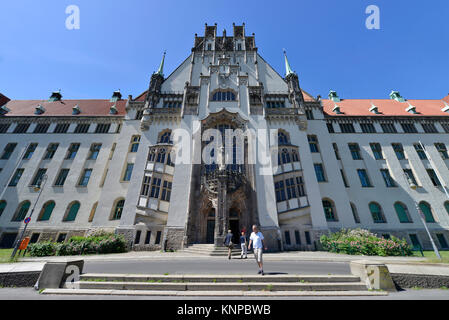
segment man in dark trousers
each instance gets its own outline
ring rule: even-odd
[[[233,235],[231,230],[228,230],[228,235],[227,233],[225,240],[224,239],[224,244],[227,248],[228,246],[228,259],[231,259],[233,246],[232,238],[233,240]]]
[[[247,259],[247,238],[244,231],[242,231],[241,234],[240,238],[241,252],[241,259]]]

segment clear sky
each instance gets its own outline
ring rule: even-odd
[[[167,50],[165,74],[171,73],[191,52],[195,33],[204,34],[204,23],[217,24],[219,35],[225,28],[232,35],[232,23],[240,24],[245,22],[247,34],[255,33],[259,52],[279,73],[284,74],[282,48],[287,49],[290,63],[299,76],[302,88],[312,94],[326,96],[330,89],[336,90],[342,98],[387,98],[392,89],[399,90],[405,98],[440,99],[449,94],[449,0],[420,1],[410,0],[297,0],[287,1],[243,0],[237,1],[197,0],[184,1],[120,0],[1,0],[0,8],[0,92],[13,99],[47,99],[51,91],[62,89],[64,99],[109,98],[114,90],[119,89],[126,98],[129,93],[136,97],[147,88],[150,76],[158,67],[163,51]],[[77,5],[80,10],[80,30],[67,30],[65,22],[68,16],[65,12],[68,5]],[[380,8],[380,30],[369,30],[364,26],[368,15],[364,12],[370,4]]]

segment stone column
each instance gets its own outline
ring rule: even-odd
[[[214,242],[216,247],[222,246],[226,235],[227,229],[227,177],[225,171],[219,171],[218,176],[217,209],[216,213]]]

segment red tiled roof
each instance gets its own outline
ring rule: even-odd
[[[127,100],[121,100],[116,102],[117,114],[110,114],[110,109],[115,103],[108,100],[64,100],[52,102],[45,100],[14,100],[8,102],[6,106],[10,111],[4,116],[34,116],[38,117],[53,116],[72,116],[72,108],[78,105],[81,111],[77,116],[124,116],[126,113],[126,106]],[[45,110],[44,114],[36,115],[35,113],[35,109],[40,104]]]
[[[324,113],[331,116],[414,116],[449,116],[449,113],[441,111],[446,106],[443,100],[408,100],[404,102],[399,102],[395,100],[387,99],[342,99],[341,102],[336,102],[326,99],[322,101]],[[417,114],[413,114],[406,111],[406,109],[410,107],[410,105],[415,106]],[[376,114],[370,111],[373,105],[377,107],[379,114]],[[336,114],[333,110],[337,104],[340,109],[341,114]]]
[[[133,101],[145,101],[147,93],[148,93],[148,90],[144,92],[137,97],[138,98],[133,99]]]
[[[443,98],[443,99],[445,102],[449,103],[449,95]]]
[[[313,96],[303,90],[302,91],[304,99],[304,101],[309,102],[311,102],[316,101],[314,97],[313,99]]]
[[[9,101],[10,101],[10,99],[2,94],[0,92],[0,107],[4,105]]]

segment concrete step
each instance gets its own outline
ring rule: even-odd
[[[188,297],[268,297],[305,297],[312,296],[331,297],[382,296],[386,296],[389,294],[384,291],[370,291],[366,290],[362,291],[158,291],[136,290],[111,290],[77,289],[45,289],[41,294],[52,295],[77,295],[88,296],[92,295],[117,296],[162,296],[173,297],[177,296]]]
[[[275,282],[271,283],[267,282],[246,282],[238,283],[230,282],[202,283],[198,282],[194,283],[146,282],[107,282],[85,281],[80,281],[75,283],[75,287],[81,289],[104,290],[134,290],[157,291],[362,291],[367,290],[366,284],[359,282],[346,282],[342,283],[338,282],[330,283],[287,283]]]
[[[157,275],[125,274],[98,274],[91,273],[80,275],[80,281],[104,282],[143,282],[147,283],[151,282],[166,283],[173,283],[177,282],[188,283],[239,283],[243,282],[248,283],[252,282],[265,283],[352,283],[359,283],[361,278],[351,275],[267,275],[263,276],[257,275]]]

